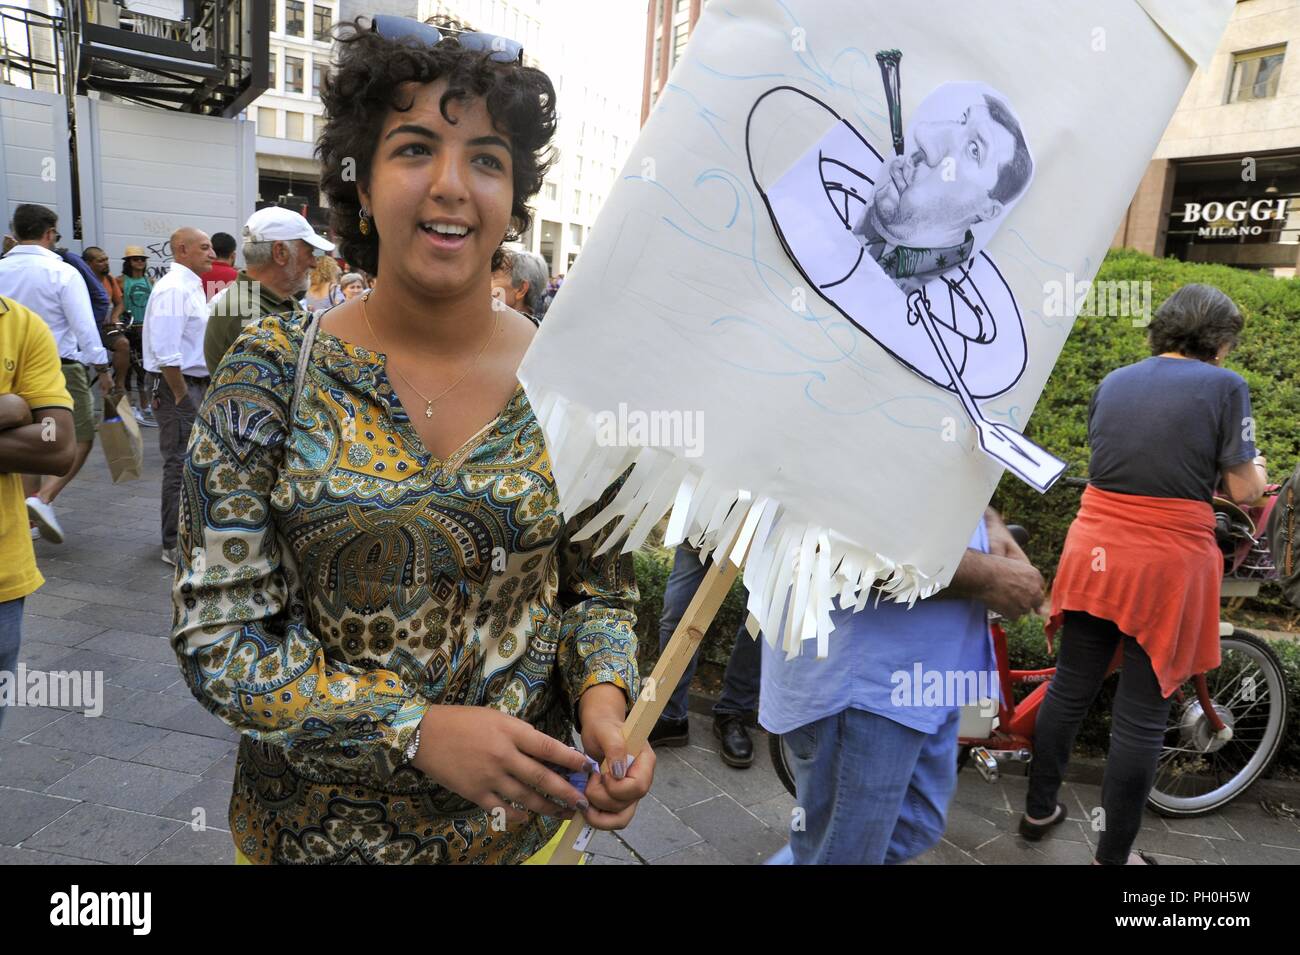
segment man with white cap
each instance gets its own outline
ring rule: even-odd
[[[245,266],[232,285],[212,299],[204,346],[204,354],[209,373],[213,372],[245,327],[273,315],[305,314],[297,301],[306,288],[315,257],[332,252],[336,246],[316,232],[304,217],[290,210],[272,206],[256,211],[244,226],[242,251]]]

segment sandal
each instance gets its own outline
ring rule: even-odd
[[[1058,803],[1055,817],[1045,822],[1038,823],[1030,821],[1027,815],[1022,815],[1019,825],[1019,834],[1024,838],[1030,841],[1040,841],[1048,831],[1066,820],[1068,812],[1063,804]]]

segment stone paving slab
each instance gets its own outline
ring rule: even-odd
[[[0,844],[18,845],[67,813],[78,805],[75,800],[12,788],[0,789],[0,799],[3,803],[4,812],[0,814]]]
[[[110,807],[154,814],[197,783],[198,777],[129,761],[96,757],[47,789],[50,793]]]
[[[22,843],[24,848],[43,850],[62,855],[114,864],[136,864],[182,827],[179,822],[83,801]]]
[[[85,754],[36,744],[0,740],[0,780],[6,785],[38,791],[53,785],[93,758]]]

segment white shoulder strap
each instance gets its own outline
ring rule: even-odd
[[[288,430],[291,433],[295,425],[297,410],[301,396],[306,387],[307,379],[307,373],[318,326],[318,317],[310,314],[304,324],[304,334],[299,351],[294,382],[294,391],[289,410]]]

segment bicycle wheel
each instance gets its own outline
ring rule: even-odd
[[[1218,715],[1232,731],[1231,740],[1219,740],[1206,719],[1193,682],[1187,681],[1172,708],[1163,748],[1148,805],[1158,814],[1175,817],[1189,817],[1207,814],[1225,806],[1266,773],[1281,748],[1287,717],[1288,702],[1282,666],[1265,640],[1244,630],[1221,639],[1221,666],[1206,675],[1210,698]]]
[[[780,734],[770,733],[768,735],[770,757],[776,774],[783,785],[792,796],[796,796],[796,787],[793,775],[790,768]]]

